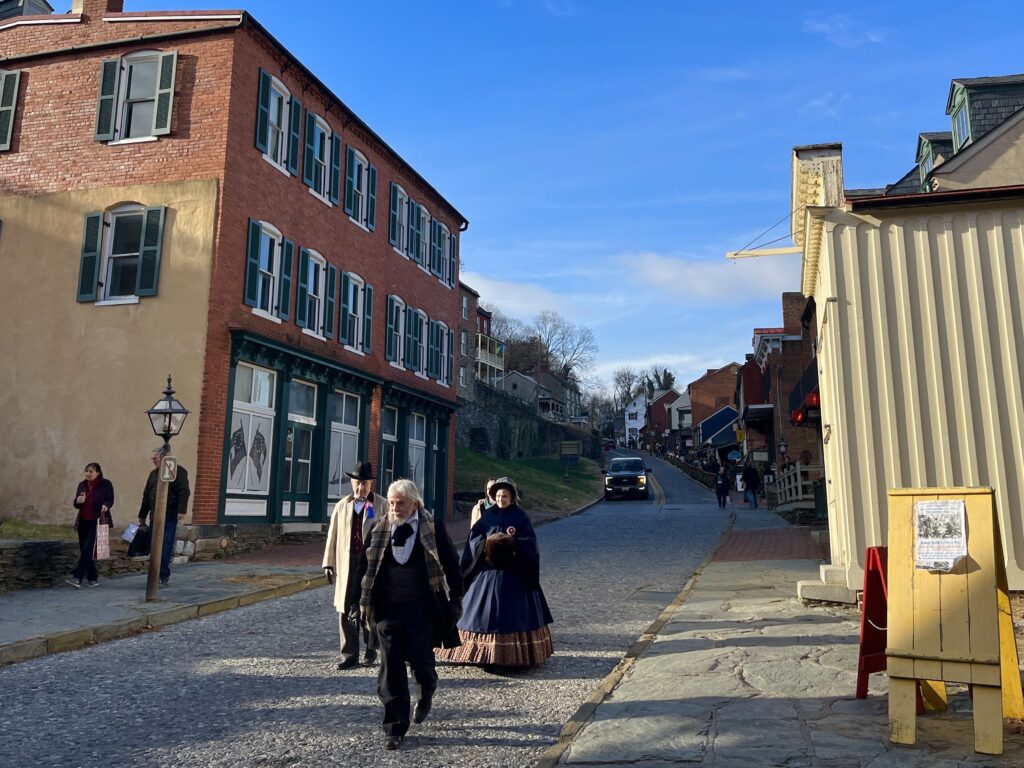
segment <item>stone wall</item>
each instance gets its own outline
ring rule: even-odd
[[[55,586],[69,576],[77,564],[79,556],[78,541],[0,541],[0,592]],[[148,569],[148,557],[127,557],[127,544],[119,539],[116,533],[111,539],[111,559],[96,562],[98,575],[102,577],[109,577],[117,574],[141,571]]]
[[[475,402],[461,400],[457,420],[456,445],[502,459],[516,459],[546,455],[557,451],[559,442],[563,440],[582,440],[584,456],[599,460],[601,455],[599,440],[587,431],[569,425],[549,421],[518,400],[475,379]]]

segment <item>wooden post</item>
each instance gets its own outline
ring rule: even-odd
[[[150,555],[146,594],[146,602],[155,602],[158,598],[159,573],[163,548],[163,535],[165,526],[166,510],[169,483],[160,478],[161,473],[158,467],[157,476],[157,492],[152,517]]]

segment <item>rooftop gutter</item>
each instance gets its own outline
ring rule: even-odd
[[[965,203],[1010,200],[1024,197],[1024,185],[1013,185],[1011,186],[958,190],[860,198],[854,198],[846,200],[853,212],[859,212],[910,207],[938,206]]]

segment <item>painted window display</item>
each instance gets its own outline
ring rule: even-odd
[[[358,460],[358,453],[360,433],[359,428],[359,410],[360,400],[358,396],[342,392],[336,392],[329,397],[328,406],[331,429],[329,464],[328,494],[330,499],[339,499],[348,494],[350,489],[346,472],[350,471]]]
[[[274,425],[274,373],[239,363],[235,375],[235,391],[230,432],[227,492],[265,495],[269,492],[271,450]]]

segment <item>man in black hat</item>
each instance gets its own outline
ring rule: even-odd
[[[339,615],[339,630],[342,660],[336,665],[339,671],[357,666],[359,658],[359,637],[361,633],[366,648],[364,660],[369,664],[376,660],[377,651],[366,627],[361,625],[359,614],[360,585],[355,573],[364,555],[364,544],[376,519],[373,470],[371,463],[359,461],[348,475],[351,481],[352,493],[339,501],[334,508],[330,523],[322,565],[329,583],[334,583],[334,605]]]

